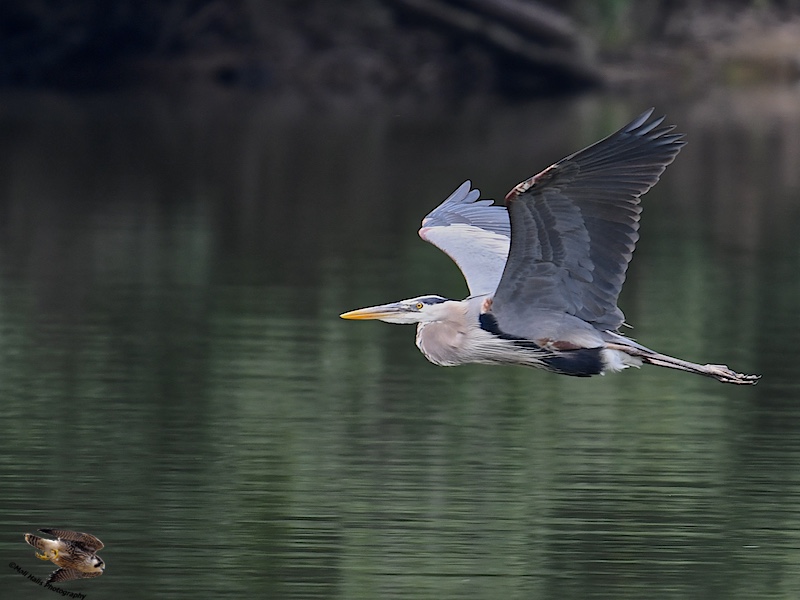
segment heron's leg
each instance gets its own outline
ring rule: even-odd
[[[754,375],[739,373],[731,370],[725,365],[706,364],[702,365],[661,354],[645,348],[616,343],[607,343],[606,348],[617,350],[642,359],[645,363],[689,372],[713,378],[722,382],[743,385],[753,385],[760,379],[760,375]]]

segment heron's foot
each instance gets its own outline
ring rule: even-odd
[[[730,369],[725,365],[715,365],[707,364],[705,367],[709,375],[717,379],[722,382],[743,385],[755,385],[761,377],[760,375],[738,373]]]
[[[50,560],[50,557],[45,553],[41,554],[37,552],[36,553],[36,558],[40,559],[41,560],[46,561]]]

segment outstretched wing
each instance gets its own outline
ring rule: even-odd
[[[54,529],[40,529],[39,531],[55,536],[60,539],[78,542],[91,551],[95,552],[103,548],[104,544],[97,538],[90,534],[68,530]]]
[[[480,193],[479,189],[471,189],[471,181],[466,181],[436,208],[423,219],[419,234],[422,239],[435,245],[453,259],[464,275],[471,295],[475,296],[494,292],[500,280],[509,250],[511,230],[507,209],[503,206],[495,206],[491,200],[479,200]]]
[[[501,329],[512,334],[528,337],[537,335],[531,316],[542,309],[573,315],[601,330],[617,330],[625,318],[616,304],[638,236],[641,196],[653,186],[684,144],[681,134],[672,134],[673,126],[662,126],[663,117],[651,120],[652,108],[612,135],[562,160],[515,187],[506,197],[512,233],[509,257],[491,307]]]
[[[75,580],[75,579],[92,578],[102,575],[102,571],[92,572],[84,572],[76,569],[68,568],[59,568],[50,574],[45,583],[61,582]]]

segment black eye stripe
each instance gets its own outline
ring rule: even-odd
[[[442,297],[434,296],[427,296],[429,297],[424,297],[416,299],[416,303],[420,304],[431,305],[442,303],[448,300]]]

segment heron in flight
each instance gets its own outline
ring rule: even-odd
[[[471,295],[460,301],[429,295],[343,313],[343,319],[378,319],[390,323],[417,324],[416,344],[428,361],[444,367],[470,363],[523,365],[571,376],[586,377],[648,364],[690,372],[734,384],[755,384],[760,376],[737,373],[724,365],[698,364],[660,354],[618,333],[625,319],[616,303],[637,241],[641,208],[639,198],[654,185],[685,143],[682,134],[673,133],[674,126],[663,125],[664,117],[652,119],[652,108],[615,133],[558,162],[514,187],[505,197],[505,207],[480,198],[480,192],[467,180],[424,219],[418,235],[449,255],[463,272]]]

